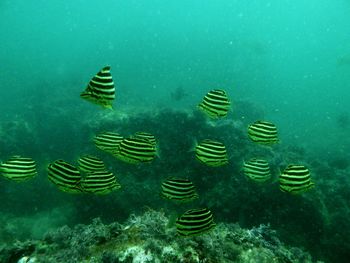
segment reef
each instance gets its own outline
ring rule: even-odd
[[[310,254],[297,247],[287,247],[279,239],[275,231],[267,225],[262,225],[249,229],[243,229],[237,224],[220,223],[209,232],[199,236],[188,238],[176,236],[176,228],[169,218],[161,211],[147,210],[141,216],[131,215],[127,221],[122,224],[115,222],[105,225],[98,217],[89,225],[77,225],[72,228],[64,226],[56,230],[47,232],[41,240],[30,240],[23,242],[17,242],[11,245],[2,245],[0,249],[0,262],[6,263],[15,262],[97,262],[109,263],[126,262],[131,262],[135,263],[150,262],[174,263],[179,262],[191,263],[198,262],[267,262],[300,262],[304,263],[312,262]]]
[[[348,202],[350,195],[349,163],[346,155],[312,154],[311,149],[297,143],[284,141],[272,147],[258,147],[246,137],[247,125],[252,121],[263,118],[264,114],[251,103],[239,102],[233,116],[216,122],[208,121],[200,112],[168,109],[97,112],[87,107],[86,117],[70,116],[58,109],[48,117],[43,115],[44,125],[34,118],[25,129],[21,117],[2,129],[3,135],[1,142],[4,160],[11,154],[26,154],[38,161],[39,173],[38,177],[21,185],[3,179],[0,185],[1,209],[0,224],[1,262],[17,262],[21,257],[30,256],[46,262],[76,262],[76,260],[99,260],[103,262],[120,262],[129,247],[130,258],[150,250],[154,263],[164,249],[157,250],[149,244],[169,246],[180,263],[187,248],[201,259],[204,254],[208,259],[200,262],[247,262],[242,258],[258,254],[271,259],[273,255],[282,262],[304,262],[292,251],[301,251],[292,248],[288,249],[282,243],[292,247],[300,247],[308,251],[314,259],[320,259],[329,262],[348,262],[350,255],[350,229],[349,225],[350,209]],[[46,165],[59,157],[74,162],[82,154],[92,154],[102,158],[121,183],[121,189],[107,196],[71,195],[59,191],[47,179]],[[104,131],[115,131],[127,136],[138,131],[151,132],[159,141],[159,156],[151,164],[131,165],[123,163],[97,149],[92,141],[93,136]],[[170,220],[164,215],[181,214],[186,210],[197,207],[208,207],[213,213],[218,226],[208,234],[188,239],[176,237],[174,228],[162,228],[163,222]],[[278,182],[278,174],[288,163],[302,163],[309,167],[316,187],[303,195],[296,196],[280,192]],[[195,184],[200,198],[189,204],[178,205],[159,197],[160,183],[170,176],[188,177]],[[206,167],[196,161],[192,150],[195,140],[199,141],[207,138],[221,140],[228,148],[229,164],[222,167]],[[271,163],[272,179],[264,184],[257,184],[247,179],[241,170],[243,160],[254,157],[263,157]],[[275,248],[247,239],[240,243],[231,235],[245,235],[263,229],[270,232],[257,240],[276,240],[270,236],[278,237],[280,244],[275,243]],[[144,216],[129,216],[140,212],[146,206],[165,213],[147,212]],[[143,222],[146,230],[131,223],[136,220]],[[146,215],[157,223],[152,225],[144,219]],[[41,239],[44,232],[68,225],[47,234]],[[58,122],[65,129],[52,129]],[[204,249],[208,244],[212,244],[212,249]],[[101,217],[92,224],[92,218]],[[15,137],[24,138],[17,143]],[[77,107],[72,104],[72,113]],[[61,144],[62,138],[67,142]],[[39,111],[44,114],[49,111]],[[152,233],[152,229],[159,232]],[[119,224],[114,221],[126,223]]]

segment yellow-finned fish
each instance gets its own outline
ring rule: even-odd
[[[177,234],[181,236],[186,236],[186,237],[199,235],[213,228],[216,224],[214,223],[213,216],[212,212],[209,209],[205,208],[201,208],[199,209],[192,209],[187,211],[176,220],[176,222]]]
[[[274,144],[278,142],[278,136],[277,129],[276,125],[270,122],[264,121],[257,121],[248,126],[248,135],[251,140],[256,143],[266,145],[270,145]]]
[[[225,90],[216,89],[208,92],[203,99],[201,103],[197,106],[211,118],[216,119],[221,118],[226,116],[230,108],[230,101]]]
[[[78,159],[78,169],[83,172],[87,172],[100,171],[106,170],[106,168],[104,162],[100,159],[94,156],[90,155],[86,155],[81,157]]]
[[[99,171],[95,171],[87,172],[81,183],[82,190],[86,193],[90,193],[99,195],[103,195],[108,194],[116,190],[121,188],[121,186],[117,181],[117,180],[115,176],[112,172],[105,170],[101,170]]]
[[[134,164],[141,163],[145,163],[153,161],[157,154],[156,149],[152,142],[146,139],[138,138],[139,137],[131,136],[133,137],[123,139],[119,146],[118,151],[115,155],[117,158],[125,162]]]
[[[37,174],[36,164],[34,160],[31,158],[26,157],[22,157],[18,155],[15,155],[8,159],[7,161],[0,164],[0,174],[6,178],[13,181],[19,182],[23,182],[28,180],[36,176]]]
[[[105,108],[109,108],[112,109],[112,105],[115,98],[115,88],[112,76],[110,71],[112,67],[106,66],[98,72],[89,82],[87,87],[80,95],[80,97],[89,101],[96,104],[100,105]]]
[[[287,166],[283,172],[281,173],[279,178],[280,190],[284,192],[288,192],[294,194],[300,194],[305,192],[314,187],[314,183],[311,180],[310,172],[308,168],[306,166],[302,165],[296,165],[292,164]]]
[[[79,170],[74,166],[63,160],[57,160],[48,165],[48,179],[58,187],[58,189],[64,192],[73,193],[80,193],[82,192],[80,182],[81,184],[82,177]]]
[[[113,154],[118,151],[119,145],[124,138],[123,136],[118,133],[114,132],[104,132],[95,136],[93,140],[95,144],[95,146],[101,150],[111,154]]]
[[[243,171],[246,176],[252,180],[258,182],[264,182],[270,179],[271,175],[269,163],[265,160],[261,159],[253,158],[243,163]]]
[[[135,137],[148,140],[155,146],[156,146],[157,142],[156,138],[153,134],[146,132],[137,132],[134,134],[134,138]]]
[[[214,167],[222,166],[228,164],[228,160],[226,148],[224,144],[220,142],[207,139],[196,145],[195,150],[196,159],[203,163],[203,164]]]
[[[164,198],[176,201],[182,202],[186,202],[191,201],[195,199],[198,199],[198,195],[196,191],[196,189],[194,185],[191,181],[187,179],[177,178],[169,178],[162,183],[161,188],[162,188],[161,195]]]

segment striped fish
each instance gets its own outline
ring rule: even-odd
[[[93,140],[95,144],[96,147],[108,153],[110,153],[112,154],[116,152],[118,148],[120,143],[124,138],[120,134],[113,132],[104,132],[95,136]]]
[[[161,192],[161,196],[167,199],[184,202],[191,201],[198,198],[194,184],[189,180],[188,179],[174,178],[170,178],[163,182],[161,186],[162,190]]]
[[[114,84],[110,70],[110,66],[106,66],[101,70],[92,78],[88,84],[87,88],[80,94],[81,98],[85,99],[91,102],[102,106],[106,108],[112,108],[112,104],[115,98],[115,88]]]
[[[7,160],[7,161],[0,164],[0,173],[5,177],[10,180],[12,180],[18,182],[23,182],[28,180],[36,176],[37,174],[36,164],[34,160],[30,158],[18,156],[16,155]]]
[[[98,158],[94,156],[88,155],[86,155],[79,158],[78,161],[79,166],[78,167],[80,171],[84,172],[88,172],[97,171],[106,170],[106,168],[104,162]]]
[[[57,186],[59,190],[70,193],[80,193],[81,191],[80,183],[82,178],[80,173],[78,169],[74,166],[70,164],[63,160],[57,160],[48,165],[48,179]]]
[[[177,232],[180,236],[193,236],[198,235],[213,228],[216,224],[214,222],[212,213],[209,209],[205,208],[201,209],[192,209],[187,211],[181,216],[176,220],[176,224]]]
[[[105,170],[103,171],[98,171],[88,172],[84,178],[83,179],[81,185],[84,192],[89,193],[103,195],[111,193],[111,192],[121,188],[120,184],[117,182],[116,178],[113,174],[113,173]]]
[[[246,176],[251,179],[257,182],[264,182],[270,179],[271,176],[269,164],[266,160],[253,158],[248,161],[244,162],[243,167],[243,171]]]
[[[270,145],[277,143],[278,141],[277,127],[272,123],[264,121],[256,121],[256,122],[248,126],[248,135],[251,140],[259,144]]]
[[[146,132],[137,132],[134,134],[134,138],[135,137],[148,140],[152,143],[152,145],[156,146],[156,139],[154,135]]]
[[[223,143],[207,139],[206,139],[196,146],[195,150],[196,158],[201,162],[209,166],[216,167],[228,164],[228,160],[226,148],[224,144]]]
[[[305,192],[310,189],[314,187],[314,183],[311,180],[310,176],[310,172],[308,168],[302,165],[288,165],[286,169],[280,174],[279,180],[280,186],[280,190],[284,192],[288,192],[294,194],[299,194]]]
[[[119,159],[125,162],[134,164],[142,162],[150,162],[155,158],[156,154],[156,149],[154,145],[148,140],[135,137],[131,137],[129,138],[125,138],[120,144],[118,149],[118,153],[115,156]]]
[[[223,90],[210,90],[205,96],[202,101],[198,106],[201,110],[207,114],[210,118],[217,119],[226,116],[230,108],[230,102],[228,97],[225,91]]]

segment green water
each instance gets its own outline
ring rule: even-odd
[[[87,222],[98,215],[110,221],[125,218],[145,205],[159,207],[165,206],[153,196],[143,199],[137,187],[144,187],[149,195],[157,196],[159,177],[146,177],[149,170],[163,178],[172,173],[201,173],[201,167],[192,162],[186,163],[171,148],[174,142],[178,142],[176,150],[186,152],[196,138],[214,132],[203,127],[204,120],[166,113],[166,109],[189,112],[196,111],[196,105],[209,90],[217,88],[225,89],[231,98],[233,107],[227,119],[244,123],[239,129],[243,133],[248,120],[262,117],[275,123],[279,130],[281,145],[271,151],[288,156],[289,146],[301,149],[300,158],[313,167],[317,190],[298,199],[289,199],[271,188],[260,190],[240,180],[245,190],[237,190],[234,200],[226,200],[231,195],[217,179],[215,183],[227,196],[221,205],[212,205],[222,220],[242,223],[248,226],[271,222],[291,244],[302,246],[311,251],[314,257],[331,262],[345,262],[349,254],[349,185],[350,111],[348,105],[350,98],[350,2],[345,0],[297,1],[276,0],[268,1],[135,1],[83,1],[34,1],[2,0],[0,4],[0,135],[0,159],[4,160],[14,154],[27,154],[39,162],[39,178],[27,184],[18,184],[1,180],[0,191],[2,218],[14,217],[24,229],[17,232],[19,238],[38,237],[50,227]],[[133,186],[132,190],[100,199],[93,197],[76,197],[61,193],[47,181],[45,168],[49,162],[59,158],[71,160],[85,152],[98,153],[90,139],[103,129],[118,130],[126,134],[141,130],[150,130],[163,140],[163,154],[156,165],[139,168],[119,163],[109,157],[104,156],[113,168],[131,176],[125,183]],[[106,64],[111,65],[116,87],[115,111],[119,114],[139,116],[129,121],[121,121],[114,116],[106,122],[109,112],[80,99],[79,95],[93,75]],[[252,147],[236,139],[235,144],[230,141],[230,133],[217,127],[214,137],[223,139],[230,147],[234,165],[214,173],[223,173],[225,180],[239,171],[240,162]],[[279,204],[266,206],[266,212],[256,212],[257,207],[264,208],[259,198],[272,203],[276,198],[283,201]],[[308,223],[295,227],[294,220],[315,223],[310,234]],[[202,204],[219,197],[213,193],[206,196]],[[175,99],[171,94],[181,89],[184,96]],[[246,199],[248,204],[240,213],[236,210]],[[198,181],[204,187],[212,187],[214,183]],[[148,111],[165,113],[156,117]],[[185,167],[184,171],[176,169],[181,165]],[[177,129],[183,133],[170,133]],[[157,122],[167,123],[160,127]],[[97,209],[90,204],[99,204]],[[212,171],[204,171],[208,176]],[[250,196],[241,196],[250,192]]]

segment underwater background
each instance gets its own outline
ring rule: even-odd
[[[3,255],[16,242],[42,239],[45,234],[66,225],[73,228],[78,224],[91,224],[96,217],[106,224],[126,221],[131,215],[142,216],[146,210],[161,211],[170,218],[196,206],[208,206],[213,212],[216,223],[239,224],[244,230],[268,224],[286,246],[298,247],[310,253],[313,261],[348,262],[350,255],[350,138],[350,2],[345,0],[247,1],[230,0],[214,1],[96,1],[87,0],[65,1],[33,1],[1,0],[0,5],[0,69],[0,159],[4,161],[16,154],[29,156],[37,162],[38,176],[30,181],[17,183],[0,178],[0,241]],[[105,196],[73,195],[59,191],[47,178],[47,165],[58,158],[73,162],[83,154],[92,154],[101,157],[117,177],[123,188]],[[159,156],[150,164],[133,165],[121,162],[97,149],[92,141],[94,135],[104,131],[116,131],[124,135],[145,131],[154,134],[159,142]],[[116,97],[112,110],[104,109],[78,98],[93,75],[105,65],[110,65],[116,89]],[[278,190],[278,175],[285,166],[295,161],[309,166],[315,187],[302,195],[291,195]],[[188,176],[197,186],[200,199],[190,204],[175,204],[159,197],[160,183],[170,176]],[[195,141],[208,138],[221,140],[227,147],[229,164],[222,167],[207,167],[196,161],[192,150]],[[196,107],[204,95],[211,89],[225,89],[233,105],[226,118],[212,122]],[[279,133],[279,143],[271,147],[259,147],[247,138],[247,126],[260,118],[275,123]],[[246,179],[241,170],[243,161],[254,156],[265,156],[270,162],[274,177],[268,182],[260,185]],[[19,253],[3,262],[16,262],[22,256],[30,255]],[[199,262],[236,262],[232,259]],[[119,262],[106,259],[102,262]]]

